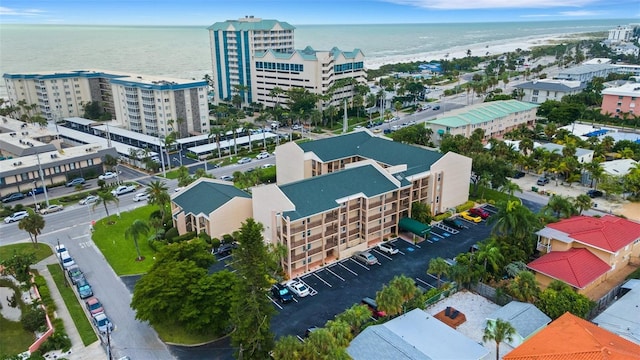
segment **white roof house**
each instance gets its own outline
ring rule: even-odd
[[[353,340],[347,349],[348,354],[355,360],[385,359],[404,360],[448,360],[453,359],[468,360],[485,359],[489,354],[489,350],[455,330],[421,309],[416,309],[380,325],[374,325],[367,328]]]
[[[617,300],[600,314],[591,321],[601,327],[637,344],[640,344],[640,280],[634,279],[630,279],[621,288],[630,290]]]
[[[532,304],[515,301],[512,301],[495,312],[488,317],[486,321],[491,322],[500,319],[508,322],[515,328],[516,332],[512,341],[504,341],[508,344],[515,348],[527,339],[545,327],[551,322],[551,318],[545,314]]]
[[[589,149],[580,148],[576,148],[575,156],[579,163],[590,163],[593,159],[594,151]],[[543,148],[550,152],[556,152],[562,156],[562,151],[565,146],[553,143],[534,143],[534,148]]]
[[[623,176],[628,174],[631,170],[633,168],[639,163],[632,159],[620,159],[616,160],[608,161],[601,163],[602,169],[608,174],[614,176]]]

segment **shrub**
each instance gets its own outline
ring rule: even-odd
[[[37,288],[41,298],[42,304],[47,308],[47,313],[51,316],[56,309],[55,303],[52,298],[48,287],[45,279],[40,275],[36,275],[34,278],[34,282]]]
[[[50,351],[56,350],[60,350],[63,352],[67,352],[71,347],[71,342],[66,333],[64,327],[62,320],[59,317],[53,320],[54,331],[52,335],[42,344],[39,350],[42,353],[46,353]]]
[[[211,241],[212,248],[216,249],[217,248],[219,247],[221,243],[220,239],[216,238],[213,238]]]
[[[433,220],[437,222],[437,221],[441,221],[452,216],[451,213],[447,212],[445,213],[439,214],[434,217]]]
[[[34,332],[40,329],[44,326],[46,322],[45,316],[45,312],[40,306],[35,306],[23,312],[20,320],[23,327],[26,331]]]
[[[224,234],[223,236],[222,243],[225,244],[233,243],[234,241],[234,239],[232,235],[228,234]]]
[[[475,206],[475,202],[470,200],[460,205],[456,206],[456,211],[458,212],[462,212],[470,209],[474,207]]]
[[[165,233],[165,239],[170,243],[174,241],[172,240],[179,236],[178,230],[176,228],[172,227],[173,228],[169,228]]]
[[[191,240],[197,237],[196,232],[189,232],[184,234],[173,238],[173,241],[169,241],[172,243],[177,243],[189,240]]]

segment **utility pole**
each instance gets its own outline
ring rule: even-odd
[[[39,174],[42,184],[43,187],[46,204],[47,208],[50,205],[48,197],[47,188],[47,187],[44,180],[44,176],[38,152],[36,153],[39,171]]]

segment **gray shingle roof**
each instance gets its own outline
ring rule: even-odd
[[[580,91],[586,87],[586,83],[581,83],[576,87],[570,87],[565,83],[554,81],[532,81],[513,86],[522,89],[527,89],[549,91],[556,91],[563,92]]]
[[[338,207],[337,199],[361,193],[368,197],[372,197],[383,194],[398,188],[397,186],[372,165],[364,165],[324,175],[314,177],[280,186],[281,190],[295,206],[296,210],[284,212],[283,216],[287,216],[294,220],[303,218]]]
[[[251,195],[231,185],[208,181],[205,179],[186,190],[176,196],[172,201],[182,208],[186,214],[191,213],[195,215],[202,214],[209,214],[237,196],[238,197],[251,198]]]
[[[404,173],[405,177],[423,172],[429,171],[432,165],[443,156],[443,154],[418,147],[382,139],[371,135],[364,131],[358,131],[349,134],[327,138],[299,144],[303,151],[315,153],[323,162],[327,162],[347,158],[356,155],[369,159],[372,159],[389,166],[394,166],[403,164],[407,164],[407,169]]]
[[[528,337],[552,321],[546,314],[545,314],[532,304],[515,301],[514,300],[496,311],[487,318],[491,320],[501,319],[510,323],[515,329],[519,335],[526,339]]]

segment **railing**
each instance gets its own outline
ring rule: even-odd
[[[360,203],[357,203],[350,205],[349,208],[350,212],[352,210],[359,209],[361,207]]]
[[[369,221],[373,221],[378,219],[381,218],[382,214],[381,212],[376,212],[378,213],[374,213],[374,215],[370,215],[368,218]]]
[[[377,226],[370,228],[368,233],[370,234],[381,230],[381,225],[377,225]]]
[[[384,212],[385,215],[391,215],[397,212],[397,210],[395,207],[391,209]]]
[[[309,242],[313,242],[314,241],[322,238],[323,236],[323,234],[321,233],[316,233],[318,234],[314,234],[307,237],[307,241]]]
[[[319,226],[322,224],[322,220],[316,220],[318,221],[310,222],[307,226],[307,228],[311,228]]]
[[[326,237],[327,236],[332,235],[337,233],[338,229],[337,230],[337,226],[333,226],[335,227],[328,227],[326,228],[324,233]]]

